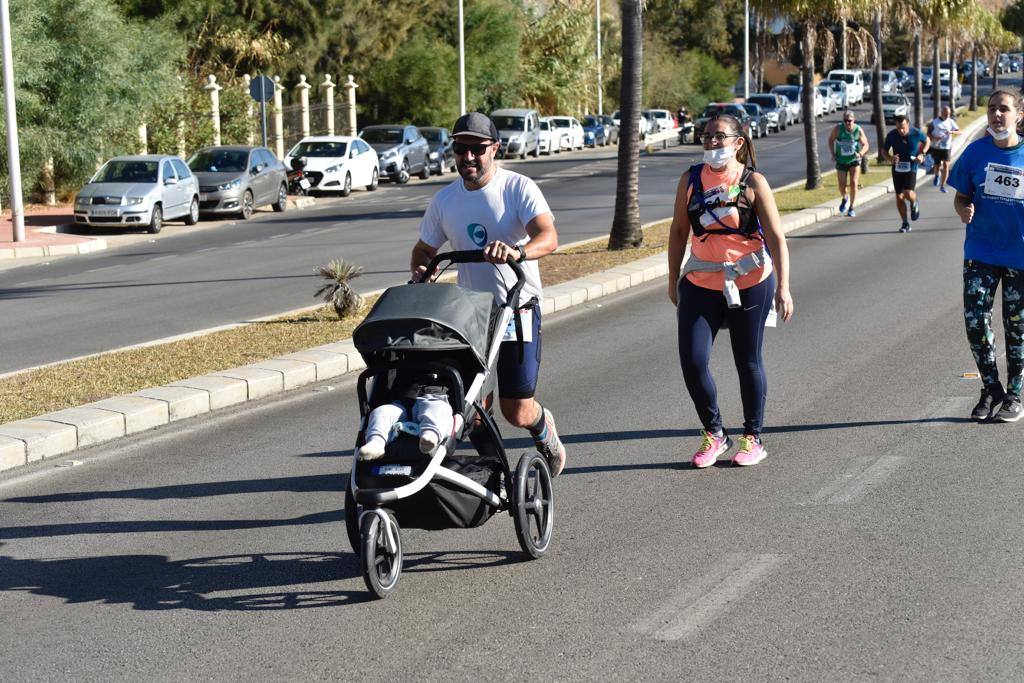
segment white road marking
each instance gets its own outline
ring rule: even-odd
[[[290,236],[290,233],[285,233],[281,234],[271,235],[268,239],[277,239],[286,237]]]
[[[754,556],[744,555],[734,556],[715,567],[701,578],[680,589],[663,602],[661,608],[632,626],[630,630],[664,641],[676,641],[693,635],[735,604],[745,595],[777,565],[783,560],[780,556],[768,554]]]
[[[163,256],[157,257],[150,259],[149,263],[176,258],[179,254],[170,254]]]
[[[836,505],[847,504],[858,501],[871,489],[876,487],[890,477],[894,471],[907,461],[907,458],[898,456],[883,456],[858,474],[854,472],[872,459],[869,455],[856,458],[854,464],[849,467],[837,481],[825,487],[812,497],[812,502]]]

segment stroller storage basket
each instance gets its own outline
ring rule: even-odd
[[[389,288],[381,296],[364,320],[353,333],[353,342],[368,365],[387,352],[415,350],[448,353],[467,350],[481,371],[487,368],[492,326],[497,314],[497,306],[491,293],[469,291],[454,284],[440,283],[405,285]]]

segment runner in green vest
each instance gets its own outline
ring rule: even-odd
[[[839,206],[839,213],[853,217],[857,216],[854,208],[862,158],[866,157],[868,150],[868,140],[863,130],[855,122],[855,113],[851,110],[846,110],[843,115],[843,122],[834,127],[829,138],[829,150],[836,167],[839,190],[842,196],[842,200]],[[847,182],[849,178],[849,200],[847,196]]]

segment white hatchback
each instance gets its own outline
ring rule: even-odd
[[[295,158],[303,158],[307,161],[304,172],[311,184],[310,190],[318,192],[336,192],[346,197],[354,187],[363,187],[371,191],[377,188],[379,180],[379,169],[378,156],[369,144],[358,138],[346,136],[311,136],[302,139],[287,155],[284,161],[286,168],[292,169],[291,160]]]
[[[583,128],[579,121],[573,117],[563,116],[553,116],[546,118],[557,133],[562,134],[562,143],[563,147],[571,150],[578,149],[583,149],[585,145]]]

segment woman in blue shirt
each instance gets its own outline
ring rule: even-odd
[[[1021,394],[1024,377],[1024,143],[1024,101],[1020,92],[1013,88],[1001,88],[990,96],[988,107],[988,135],[970,144],[954,166],[948,181],[957,191],[953,207],[966,227],[964,250],[964,313],[968,340],[984,384],[979,401],[972,413],[972,419],[1014,422],[1022,418]],[[996,287],[1002,284],[1002,309],[1007,361],[1007,383],[1004,391],[999,379],[991,317]]]

